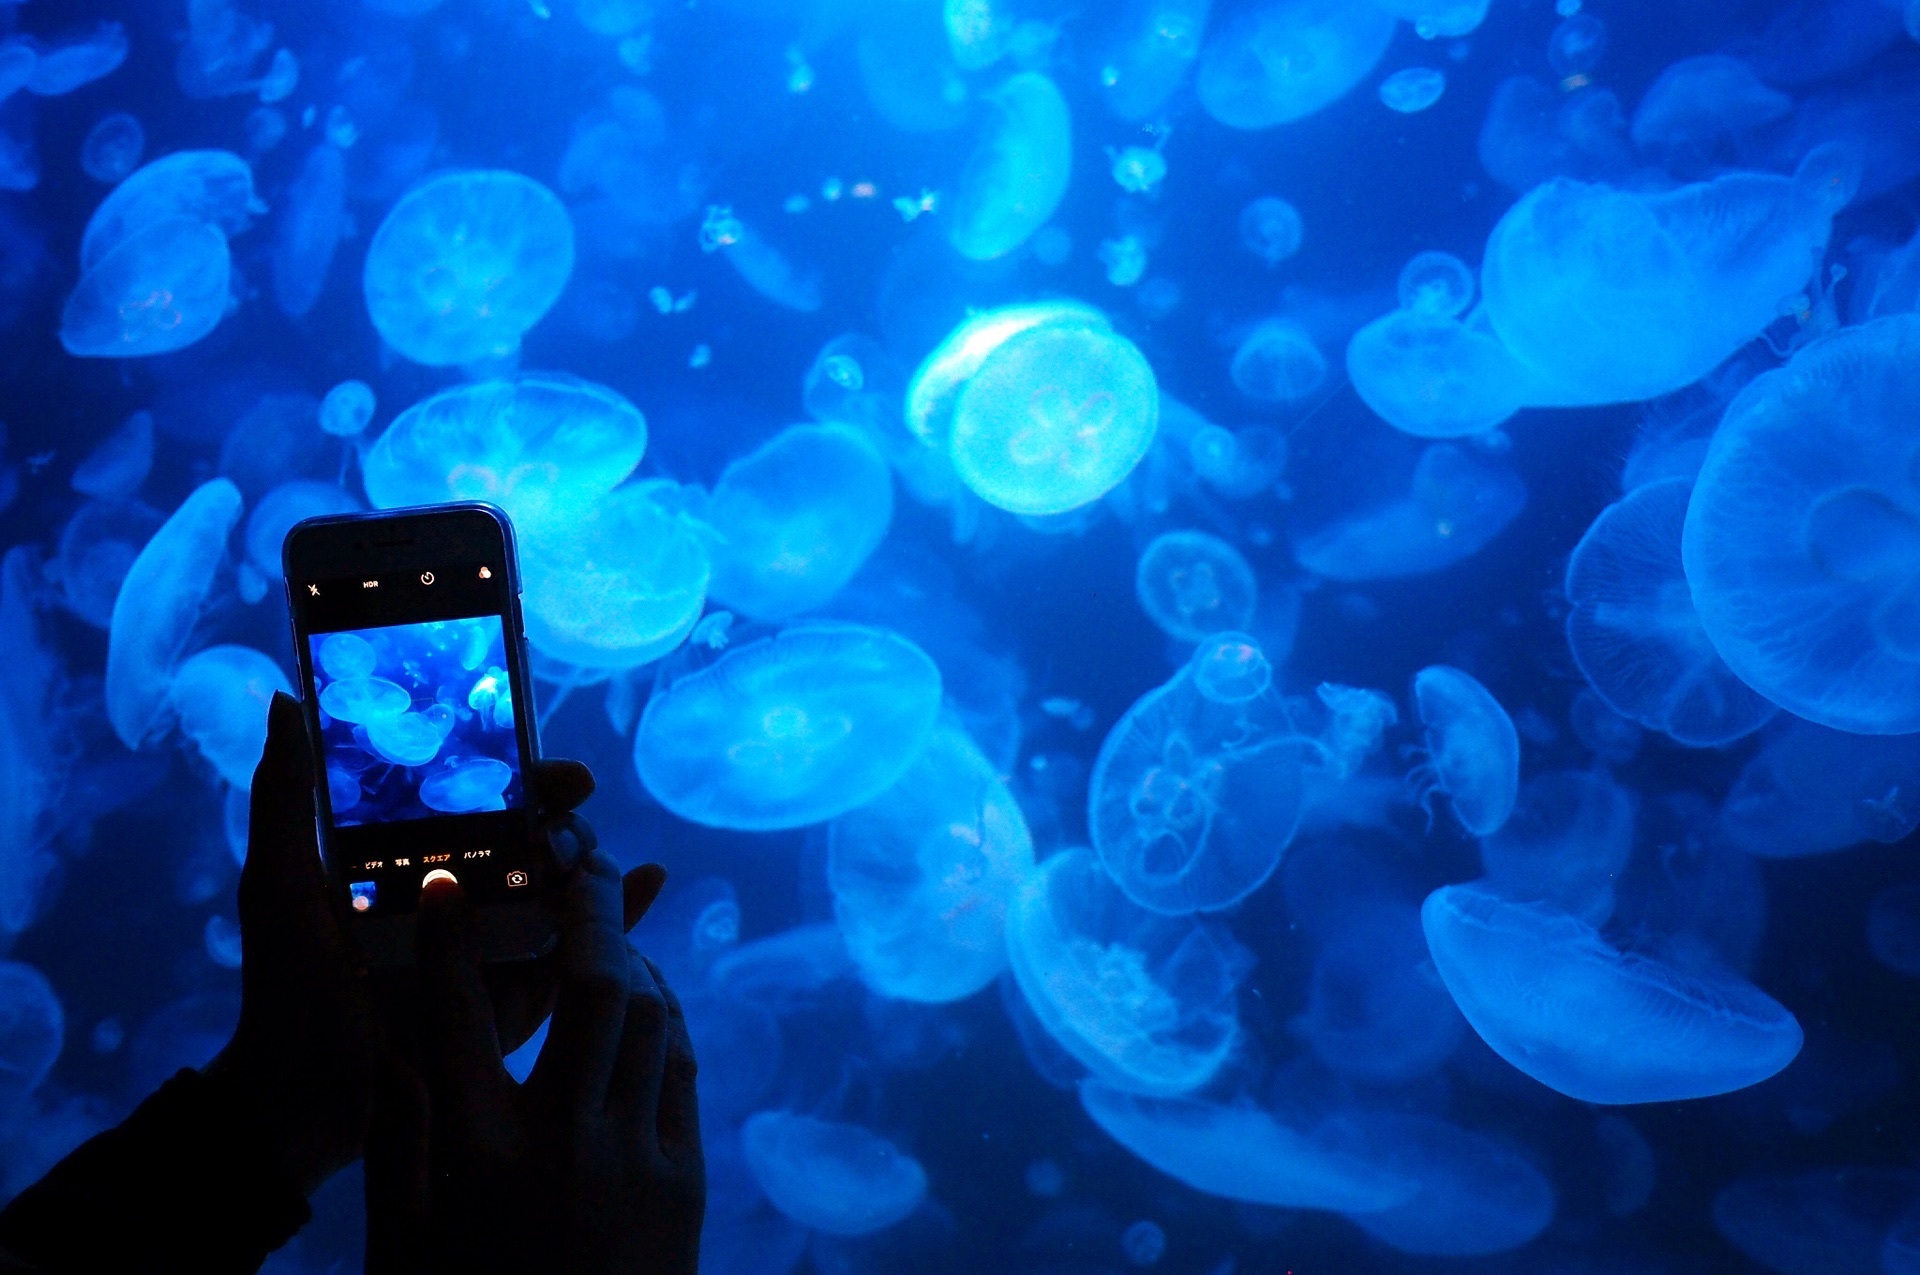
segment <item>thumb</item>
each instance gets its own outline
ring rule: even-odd
[[[250,798],[249,847],[239,886],[243,913],[265,904],[326,900],[327,878],[319,851],[315,819],[315,774],[312,750],[301,703],[283,692],[275,692],[269,709],[267,741],[253,780]]]

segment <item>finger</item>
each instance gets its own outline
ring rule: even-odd
[[[539,761],[533,766],[531,786],[537,807],[544,813],[557,814],[572,810],[583,804],[595,792],[596,782],[590,769],[583,763],[575,760],[550,758]]]
[[[648,1156],[657,1150],[657,1114],[668,1051],[668,1003],[648,964],[639,953],[628,947],[629,989],[617,1068],[609,1091],[608,1110],[617,1127]]]
[[[697,1061],[687,1022],[679,1000],[656,965],[649,959],[646,963],[668,1009],[666,1051],[657,1117],[657,1144],[668,1157],[681,1158],[691,1153],[697,1155],[700,1149],[699,1114],[697,1096]]]
[[[275,692],[269,708],[267,741],[255,772],[250,799],[249,849],[240,884],[242,904],[281,903],[290,900],[326,900],[327,878],[319,853],[315,815],[315,772],[306,723],[299,702],[283,692]]]
[[[367,1225],[366,1268],[368,1275],[409,1275],[425,1268],[425,1244],[429,1195],[428,1096],[419,1079],[395,1060],[383,1059],[376,1073],[371,1121],[365,1148],[365,1194]]]
[[[544,822],[544,830],[555,861],[563,871],[572,872],[584,857],[599,846],[597,834],[590,823],[577,813],[568,812]]]
[[[668,875],[664,866],[649,863],[640,865],[626,874],[622,881],[623,929],[629,932],[644,918],[664,887]]]
[[[605,852],[596,850],[585,857],[579,870],[566,880],[560,892],[560,980],[549,1036],[529,1081],[556,1102],[576,1112],[597,1114],[603,1111],[621,1040],[628,990],[627,947],[621,927],[621,885],[616,864]]]
[[[420,985],[424,1051],[434,1112],[445,1115],[456,1140],[477,1140],[505,1134],[511,1081],[503,1065],[493,1011],[482,973],[482,962],[471,906],[457,881],[441,877],[423,887],[416,923],[416,954]]]

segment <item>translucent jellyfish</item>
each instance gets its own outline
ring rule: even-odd
[[[146,480],[154,459],[154,418],[145,411],[135,413],[97,445],[75,469],[71,484],[76,492],[104,499],[130,497]]]
[[[1078,848],[1054,854],[1030,875],[1009,913],[1007,927],[1010,965],[1022,995],[1049,1036],[1105,1084],[1133,1092],[1175,1097],[1199,1088],[1219,1072],[1241,1037],[1235,1003],[1237,987],[1253,959],[1225,930],[1210,923],[1148,912],[1127,900],[1090,851]]]
[[[880,118],[901,131],[919,134],[951,130],[966,122],[972,92],[953,61],[943,26],[927,6],[874,9],[863,15],[866,29],[859,41],[856,54],[866,98]]]
[[[1159,628],[1179,641],[1197,642],[1211,634],[1227,630],[1243,630],[1251,624],[1257,602],[1257,585],[1252,569],[1234,547],[1208,533],[1176,530],[1156,537],[1141,554],[1135,574],[1136,595],[1144,612]]]
[[[1546,902],[1596,926],[1604,923],[1614,910],[1614,884],[1626,867],[1634,845],[1636,806],[1633,794],[1600,771],[1557,771],[1534,777],[1525,785],[1511,819],[1481,842],[1481,857],[1489,880],[1507,899]]]
[[[256,206],[250,165],[238,155],[220,149],[175,152],[144,165],[111,191],[90,217],[81,243],[82,270],[90,271],[127,240],[155,223],[182,218],[210,226],[228,237],[245,229]]]
[[[1166,1235],[1161,1227],[1150,1220],[1143,1219],[1130,1224],[1121,1235],[1121,1247],[1123,1255],[1131,1265],[1142,1268],[1151,1267],[1160,1261],[1167,1247]]]
[[[215,479],[195,489],[144,547],[128,571],[111,616],[105,687],[108,716],[121,742],[135,750],[150,742],[168,726],[169,690],[174,669],[183,654],[224,559],[227,540],[239,518],[243,501],[237,488],[227,479]]]
[[[1109,332],[1111,325],[1100,311],[1078,302],[1055,301],[995,308],[971,316],[956,327],[923,361],[908,384],[904,412],[908,429],[925,443],[944,450],[951,438],[954,414],[960,395],[989,359],[1016,335],[1045,326],[1080,326]]]
[[[1541,405],[1584,405],[1650,399],[1692,384],[1778,318],[1782,300],[1801,292],[1826,245],[1833,214],[1852,197],[1858,174],[1847,173],[1850,158],[1830,148],[1810,156],[1795,176],[1737,173],[1653,194],[1565,180],[1550,181],[1525,196],[1504,215],[1489,237],[1481,274],[1487,317],[1503,345],[1543,383],[1534,401]]]
[[[1115,43],[1108,51],[1099,77],[1109,107],[1122,120],[1139,121],[1154,116],[1181,85],[1201,50],[1201,40],[1211,8],[1211,0],[1130,0],[1114,26]]]
[[[737,228],[723,247],[723,254],[736,271],[758,294],[788,309],[801,313],[812,313],[820,310],[824,302],[820,272],[797,264],[755,229],[735,222]]]
[[[1325,382],[1328,371],[1327,360],[1307,330],[1291,320],[1269,320],[1257,324],[1238,345],[1228,368],[1235,387],[1250,398],[1262,403],[1293,404],[1313,395]]]
[[[926,1193],[926,1175],[919,1163],[882,1137],[856,1125],[784,1111],[761,1111],[748,1118],[741,1129],[741,1142],[751,1175],[777,1209],[806,1228],[832,1235],[852,1236],[869,1234],[897,1224],[918,1208]]]
[[[111,185],[119,183],[136,169],[144,152],[146,142],[144,130],[138,119],[130,114],[116,112],[103,117],[92,127],[82,145],[81,168],[94,180]]]
[[[300,171],[280,200],[272,263],[275,300],[281,312],[296,319],[311,312],[324,289],[333,257],[346,226],[346,163],[344,151],[324,141],[310,151]]]
[[[130,46],[126,29],[120,22],[105,21],[86,31],[70,33],[39,49],[32,74],[25,85],[32,94],[45,97],[63,96],[112,73],[126,60]]]
[[[1603,1162],[1605,1202],[1609,1213],[1618,1218],[1629,1217],[1643,1209],[1650,1200],[1657,1181],[1657,1164],[1652,1146],[1645,1137],[1631,1122],[1620,1116],[1602,1115],[1594,1121],[1595,1140]]]
[[[1565,589],[1570,606],[1566,631],[1574,661],[1602,701],[1622,715],[1691,747],[1714,747],[1742,737],[1764,725],[1778,710],[1739,679],[1715,650],[1696,610],[1682,564],[1682,537],[1692,485],[1686,478],[1672,478],[1642,485],[1602,512],[1585,534],[1569,560]]]
[[[1717,828],[1729,841],[1749,853],[1769,858],[1801,857],[1844,849],[1870,841],[1891,844],[1901,841],[1920,824],[1920,735],[1860,736],[1829,730],[1805,721],[1784,719],[1784,724],[1747,763],[1722,804]]]
[[[1346,369],[1355,390],[1368,407],[1394,427],[1420,438],[1457,438],[1485,434],[1516,414],[1534,393],[1533,378],[1493,335],[1480,310],[1464,320],[1415,308],[1401,308],[1357,330],[1347,348]]]
[[[63,1049],[65,1023],[62,1005],[52,986],[38,969],[18,961],[0,961],[0,1105],[11,1111],[44,1081]]]
[[[1369,75],[1385,51],[1395,30],[1394,20],[1373,4],[1346,3],[1342,0],[1271,0],[1244,10],[1209,34],[1195,78],[1195,90],[1203,108],[1220,123],[1239,129],[1264,129],[1312,115],[1337,101]]]
[[[1304,1012],[1289,1025],[1293,1033],[1306,1041],[1317,1058],[1332,1071],[1372,1084],[1399,1085],[1432,1073],[1448,1060],[1463,1036],[1464,1024],[1430,959],[1415,908],[1385,903],[1353,908],[1316,953]]]
[[[756,450],[729,465],[700,513],[720,537],[714,551],[712,595],[726,606],[754,619],[777,620],[816,608],[834,596],[853,577],[885,536],[893,514],[892,480],[887,463],[859,431],[843,425],[807,425],[787,428]]]
[[[1908,1169],[1885,1167],[1817,1168],[1793,1173],[1763,1173],[1743,1177],[1721,1190],[1712,1203],[1712,1221],[1724,1239],[1760,1266],[1779,1275],[1880,1275],[1884,1238],[1920,1194],[1920,1175]]]
[[[1738,975],[1718,969],[1685,970],[1647,955],[1616,949],[1588,924],[1547,904],[1509,901],[1481,884],[1446,886],[1430,895],[1422,910],[1423,925],[1436,966],[1460,1010],[1486,1043],[1516,1068],[1565,1096],[1600,1104],[1668,1102],[1733,1092],[1775,1075],[1796,1057],[1804,1037],[1793,1014]]]
[[[463,813],[505,809],[503,793],[514,778],[512,767],[499,759],[482,757],[448,762],[429,772],[421,781],[419,792],[421,802],[430,809],[446,813]]]
[[[123,580],[142,548],[165,521],[158,512],[137,501],[97,500],[83,505],[61,531],[58,556],[47,572],[59,585],[61,602],[73,613],[100,630],[108,629]]]
[[[445,738],[426,715],[418,712],[407,711],[396,714],[375,717],[364,725],[369,745],[376,754],[395,765],[411,767],[424,766],[439,754]]]
[[[1214,424],[1184,404],[1163,394],[1161,402],[1161,435],[1171,448],[1184,452],[1197,477],[1222,496],[1236,500],[1248,499],[1271,489],[1284,472],[1290,455],[1286,433],[1269,426],[1257,425],[1235,430]]]
[[[85,272],[64,306],[59,336],[66,351],[80,357],[115,358],[145,357],[177,351],[200,341],[217,326],[229,309],[231,260],[225,237],[212,225],[184,217],[168,217],[148,223],[122,239]]]
[[[26,88],[37,66],[38,56],[35,43],[30,38],[15,36],[0,42],[0,101],[4,101]]]
[[[767,1009],[752,1002],[692,989],[682,996],[686,1020],[700,1065],[699,1103],[703,1122],[713,1121],[712,1128],[736,1123],[761,1106],[781,1067],[783,1048],[778,1018]]]
[[[1766,85],[1747,63],[1720,53],[1681,59],[1666,68],[1644,95],[1632,118],[1631,137],[1639,148],[1657,150],[1706,149],[1725,136],[1768,124],[1789,114],[1794,100],[1787,94]]]
[[[1347,1212],[1348,1219],[1372,1237],[1401,1252],[1423,1256],[1472,1257],[1507,1251],[1528,1244],[1546,1228],[1556,1213],[1557,1199],[1550,1181],[1526,1156],[1500,1140],[1431,1117],[1384,1111],[1353,1112],[1334,1118],[1333,1140],[1351,1153],[1368,1156],[1379,1169],[1417,1184],[1410,1198],[1380,1210]]]
[[[1599,62],[1607,47],[1609,33],[1601,19],[1589,12],[1577,12],[1566,17],[1550,35],[1547,52],[1549,64],[1561,79],[1587,74]]]
[[[1429,445],[1416,465],[1409,497],[1350,516],[1295,543],[1295,560],[1315,574],[1334,580],[1360,581],[1417,575],[1442,570],[1477,553],[1519,515],[1528,497],[1522,480],[1505,463],[1481,458],[1449,442]]]
[[[1464,313],[1472,303],[1475,287],[1473,274],[1464,262],[1451,254],[1437,251],[1423,251],[1410,259],[1401,272],[1398,281],[1399,304],[1403,310],[1437,318],[1454,318]]]
[[[524,537],[522,552],[525,580],[523,604],[528,641],[542,654],[582,668],[616,670],[640,667],[679,646],[702,616],[712,569],[706,543],[688,520],[672,512],[652,483],[624,487],[590,505],[572,525]]]
[[[1870,734],[1920,732],[1920,515],[1920,489],[1913,485],[1908,423],[1920,399],[1920,315],[1905,315],[1842,330],[1802,349],[1786,366],[1753,380],[1731,404],[1712,442],[1689,506],[1682,543],[1687,584],[1712,645],[1743,682],[1789,712],[1840,731]]]
[[[726,998],[758,1003],[779,1013],[805,1004],[815,993],[852,973],[854,967],[839,929],[831,923],[802,925],[725,950],[713,959],[709,981],[713,989]]]
[[[446,174],[417,186],[394,205],[368,246],[364,277],[365,300],[375,329],[403,356],[428,366],[462,365],[510,356],[518,350],[522,338],[558,300],[574,267],[574,232],[565,208],[547,187],[517,173],[499,169]]]
[[[1052,217],[1066,191],[1072,167],[1072,135],[1070,110],[1055,84],[1044,75],[1032,71],[1019,73],[982,97],[994,117],[986,136],[968,159],[949,209],[948,236],[954,248],[968,260],[985,261],[1003,257],[1022,245]]]
[[[828,829],[827,880],[833,893],[835,917],[864,983],[883,996],[935,1003],[962,999],[988,985],[1006,964],[1004,926],[1008,906],[1034,865],[1033,843],[1021,810],[978,747],[957,726],[944,722],[905,776],[875,801],[836,819]]]
[[[1920,882],[1906,881],[1888,887],[1875,896],[1869,908],[1867,922],[1867,937],[1874,956],[1887,967],[1910,977],[1920,978]]]
[[[1133,343],[1106,329],[1076,324],[1047,324],[1017,333],[994,350],[960,392],[954,410],[950,454],[960,479],[990,505],[1018,514],[1043,515],[1066,513],[1097,500],[1126,478],[1149,450],[1158,424],[1158,389],[1152,368]]]
[[[237,789],[250,790],[252,777],[265,745],[269,702],[276,691],[292,694],[292,685],[277,663],[262,652],[244,646],[218,645],[203,649],[182,662],[175,673],[169,692],[181,731],[226,783]]]
[[[1289,202],[1276,196],[1264,196],[1251,201],[1243,208],[1238,220],[1239,235],[1243,246],[1270,268],[1298,253],[1303,237],[1303,221],[1297,209]]]
[[[1080,1102],[1092,1121],[1139,1159],[1198,1191],[1216,1197],[1274,1207],[1366,1212],[1389,1207],[1407,1200],[1417,1188],[1412,1179],[1339,1148],[1312,1128],[1298,1128],[1257,1107],[1224,1105],[1184,1098],[1146,1097],[1090,1079],[1079,1084]]]
[[[1472,33],[1482,24],[1490,6],[1490,0],[1375,0],[1377,7],[1389,14],[1412,24],[1422,39],[1452,39]]]
[[[393,508],[458,500],[484,500],[501,506],[523,537],[532,540],[550,527],[564,536],[594,502],[625,480],[638,465],[648,442],[643,415],[615,391],[564,376],[542,374],[454,387],[413,405],[395,419],[367,451],[361,463],[367,497],[375,508]]]
[[[272,488],[257,503],[248,518],[244,538],[248,560],[264,579],[278,579],[282,570],[282,549],[285,538],[295,524],[307,518],[356,512],[361,508],[358,501],[335,483],[303,479],[295,479]]]
[[[399,716],[410,708],[413,697],[403,686],[384,678],[362,674],[329,682],[320,692],[320,707],[329,716],[345,722],[365,725]],[[347,667],[358,662],[352,655],[336,661]],[[338,653],[342,648],[336,645],[333,650]],[[332,665],[323,665],[331,673]]]
[[[1520,742],[1511,718],[1499,701],[1474,677],[1452,666],[1434,665],[1421,670],[1413,681],[1418,712],[1425,729],[1430,777],[1423,776],[1423,802],[1434,789],[1448,794],[1455,816],[1470,834],[1483,837],[1497,831],[1512,813],[1518,790]]]
[[[1218,633],[1204,642],[1191,658],[1189,665],[1196,689],[1202,697],[1222,705],[1246,704],[1264,695],[1272,683],[1272,667],[1254,639],[1245,633]]]
[[[317,420],[323,432],[338,437],[355,437],[363,433],[371,421],[376,408],[376,397],[370,386],[359,380],[347,380],[334,385],[322,400]]]
[[[326,636],[316,648],[315,658],[320,668],[328,678],[337,681],[370,678],[374,673],[378,663],[378,651],[366,638],[351,632],[338,632]]]
[[[1167,163],[1160,151],[1148,147],[1128,146],[1112,156],[1112,175],[1115,182],[1121,189],[1130,193],[1151,193],[1157,190],[1167,175]]]
[[[901,778],[931,737],[942,691],[939,670],[917,647],[890,632],[848,625],[816,624],[791,627],[777,636],[729,648],[713,663],[657,688],[643,714],[634,747],[635,765],[649,793],[680,817],[711,826],[763,831],[799,827],[833,818],[874,800]]]
[[[1437,69],[1425,67],[1408,67],[1394,73],[1381,83],[1379,90],[1380,99],[1389,109],[1402,114],[1418,113],[1429,108],[1443,95],[1446,85],[1445,73]]]

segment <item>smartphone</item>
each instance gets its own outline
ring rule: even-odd
[[[376,967],[411,964],[418,901],[429,873],[451,873],[472,901],[483,952],[490,961],[532,958],[552,948],[558,931],[543,884],[554,871],[528,786],[538,751],[531,682],[521,617],[519,574],[512,526],[502,510],[477,502],[308,519],[293,527],[284,542],[283,558],[301,691],[318,767],[317,804],[326,862],[363,958]]]

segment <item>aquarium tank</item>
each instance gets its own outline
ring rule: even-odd
[[[585,814],[622,868],[658,861],[671,881],[632,937],[679,993],[697,1050],[708,1191],[701,1269],[714,1275],[1398,1275],[1916,1275],[1920,1261],[1920,0],[0,0],[0,1199],[223,1045],[240,1005],[236,884],[269,698],[294,684],[280,543],[304,517],[481,498],[518,523],[536,703],[512,705],[500,632],[336,636],[313,656],[351,724],[412,707],[363,702],[368,668],[489,670],[439,713],[475,761],[451,774],[334,775],[352,820],[518,800],[507,722],[533,714],[546,755],[583,759],[599,779]],[[328,1181],[271,1275],[359,1271],[366,1234],[359,1167]]]

